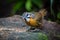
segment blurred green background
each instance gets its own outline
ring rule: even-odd
[[[18,15],[22,15],[24,11],[25,12],[38,11],[43,8],[47,9],[48,12],[45,18],[47,20],[54,21],[60,23],[59,19],[60,21],[60,0],[0,0],[0,19],[2,17],[6,17],[11,16],[17,14]]]

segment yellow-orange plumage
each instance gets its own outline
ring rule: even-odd
[[[40,23],[36,20],[30,17],[28,22],[27,20],[26,22],[26,20],[24,21],[28,24],[27,25],[31,26],[32,29],[33,27],[36,28],[38,28],[42,29],[41,24],[42,23]]]
[[[35,19],[31,18],[30,19],[29,23],[28,21],[29,24],[27,24],[33,27],[39,26],[38,25],[38,23]]]

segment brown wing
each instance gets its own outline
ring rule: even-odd
[[[35,13],[35,20],[42,20],[46,14],[47,13],[46,9],[41,9],[40,11]]]

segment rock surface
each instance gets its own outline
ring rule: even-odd
[[[25,23],[23,19],[22,20],[21,16],[17,15],[13,15],[15,16],[4,18],[0,18],[0,40],[41,40],[39,39],[44,40],[42,39],[47,40],[48,40],[47,35],[46,35],[43,33],[30,32],[26,32],[27,28],[28,30],[29,28]],[[41,36],[41,37],[40,38],[40,36]]]
[[[7,18],[0,18],[0,30],[4,30],[5,29],[5,30],[16,30],[17,29],[17,30],[21,30],[22,32],[25,31],[29,28],[26,24],[20,15],[15,15],[11,17],[7,17]],[[24,30],[22,31],[22,30]]]
[[[39,39],[44,40],[48,40],[48,38],[45,34],[41,33],[37,33],[27,32],[20,32],[8,31],[0,31],[0,40],[41,40]]]
[[[41,33],[43,34],[38,37],[39,32],[26,32],[26,30],[28,30],[29,29],[29,26],[28,25],[26,25],[26,23],[24,21],[21,16],[18,15],[15,15],[11,17],[7,17],[7,18],[0,18],[0,40],[39,40],[39,38],[42,40],[45,39],[44,37],[45,37],[44,34],[48,35],[49,38],[49,40],[60,40],[60,36],[57,35],[60,35],[60,25],[55,22],[46,21],[46,20],[43,21],[43,25],[44,26],[42,32],[40,32]],[[40,36],[42,36],[42,38]],[[46,39],[47,39],[47,36]],[[42,36],[43,35],[43,36]]]

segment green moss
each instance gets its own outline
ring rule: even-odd
[[[47,35],[42,33],[38,33],[38,36],[39,40],[48,40],[48,39]]]

